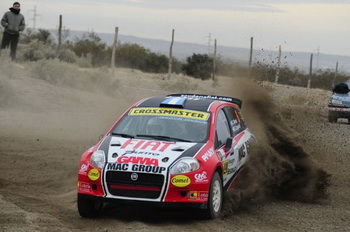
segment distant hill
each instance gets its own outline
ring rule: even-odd
[[[350,73],[350,56],[334,55],[319,53],[315,53],[313,56],[313,68],[314,72],[317,70],[328,70],[335,71],[336,63],[338,61],[338,72],[343,73]],[[122,43],[136,43],[154,52],[167,55],[169,55],[170,41],[137,37],[128,35],[122,35],[118,34],[118,41]],[[311,53],[304,52],[282,51],[281,64],[292,69],[296,68],[302,71],[309,72],[310,58]],[[208,48],[208,45],[180,42],[175,40],[173,48],[173,56],[181,60],[185,60],[186,58],[194,53],[199,53],[201,54],[208,53],[209,48],[211,53],[213,52],[213,47]],[[242,65],[246,65],[248,64],[250,48],[244,48],[224,46],[217,46],[217,52],[218,56],[229,59]],[[260,62],[266,64],[276,64],[277,61],[278,51],[262,50],[253,50],[253,62]],[[109,45],[113,44],[114,36],[115,35],[107,33],[97,33],[103,41],[104,41]],[[69,39],[72,40],[77,37],[81,37],[86,32],[80,31],[70,31]]]

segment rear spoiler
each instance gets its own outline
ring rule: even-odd
[[[225,96],[209,95],[198,94],[182,93],[178,93],[176,94],[171,94],[166,96],[169,97],[177,97],[190,98],[194,98],[207,99],[214,100],[223,101],[235,104],[240,108],[242,108],[242,101],[239,99]]]

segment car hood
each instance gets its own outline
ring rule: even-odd
[[[345,94],[342,94],[336,93],[332,95],[331,99],[340,100],[342,101],[342,104],[348,107],[350,107],[350,95],[349,93]]]
[[[206,144],[202,143],[173,142],[157,140],[132,139],[113,136],[107,136],[100,145],[99,150],[103,150],[106,156],[107,166],[107,170],[112,170],[135,171],[135,165],[144,165],[144,167],[150,166],[161,167],[160,172],[164,171],[182,157],[194,157],[202,148]],[[152,169],[139,168],[138,166],[137,170],[143,172],[147,172]],[[117,164],[128,164],[123,166]]]

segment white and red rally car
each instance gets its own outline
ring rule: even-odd
[[[128,109],[97,144],[82,155],[78,176],[78,212],[83,217],[96,217],[102,208],[104,202],[111,201],[151,202],[161,204],[177,204],[182,203],[201,206],[209,218],[215,218],[220,215],[223,199],[223,192],[233,188],[238,176],[248,160],[248,153],[249,143],[253,135],[249,130],[240,114],[241,101],[230,97],[192,94],[174,94],[160,97],[153,97],[139,101]]]

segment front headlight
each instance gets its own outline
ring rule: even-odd
[[[90,161],[92,165],[101,169],[104,167],[105,161],[105,155],[104,151],[100,150],[96,150],[98,151],[95,151],[92,155],[90,159]]]
[[[200,167],[200,165],[197,159],[188,157],[180,160],[171,168],[170,173],[171,174],[175,175],[176,174],[181,174],[185,173],[192,172],[199,169]]]
[[[341,105],[342,103],[342,101],[337,99],[331,99],[331,103],[334,104]]]

